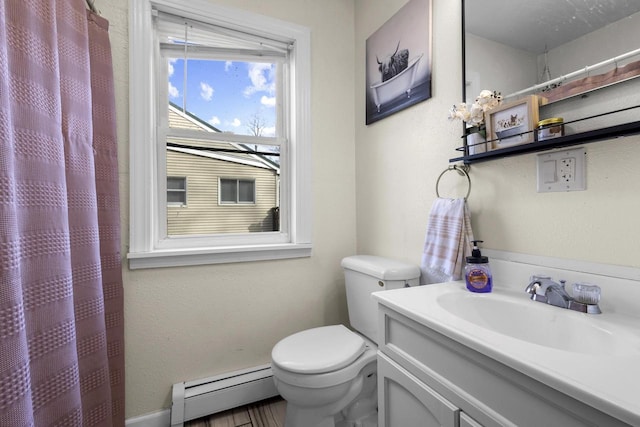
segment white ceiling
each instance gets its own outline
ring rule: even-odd
[[[476,35],[523,50],[539,54],[579,37],[640,11],[640,0],[465,0],[465,10],[466,30]]]

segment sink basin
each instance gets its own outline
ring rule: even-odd
[[[486,329],[519,340],[542,346],[583,354],[628,356],[633,355],[640,355],[640,337],[622,326],[607,321],[600,315],[589,315],[550,306],[524,298],[494,293],[485,295],[455,292],[442,294],[437,297],[437,304],[452,315]]]

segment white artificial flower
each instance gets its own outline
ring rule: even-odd
[[[497,91],[482,90],[476,99],[474,103],[469,106],[465,103],[460,103],[456,105],[449,111],[449,120],[460,119],[473,126],[480,126],[484,124],[485,113],[495,108],[502,103],[502,97]]]
[[[482,90],[476,99],[477,103],[480,100],[488,99],[493,97],[493,92],[488,90]]]
[[[465,120],[466,122],[476,126],[484,122],[484,114],[485,112],[482,106],[477,103],[472,104],[468,120]]]
[[[460,103],[453,106],[449,113],[449,119],[452,120],[459,119],[464,121],[468,121],[470,117],[470,113],[467,109],[466,103]]]
[[[485,112],[493,109],[499,105],[502,101],[502,97],[499,93],[486,90],[483,90],[480,94],[476,100],[476,102],[480,104]]]

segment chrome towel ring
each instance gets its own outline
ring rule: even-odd
[[[457,171],[460,176],[466,177],[468,184],[468,190],[466,195],[464,199],[466,201],[470,194],[471,188],[471,181],[468,172],[468,165],[462,166],[452,165],[443,171],[438,177],[436,184],[436,194],[438,198],[440,198],[439,189],[439,184],[441,179],[444,174],[450,171]]]

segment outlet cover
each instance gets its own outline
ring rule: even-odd
[[[577,191],[586,190],[586,172],[585,168],[586,158],[586,151],[584,147],[580,147],[558,151],[543,153],[537,155],[537,192],[554,192]]]

